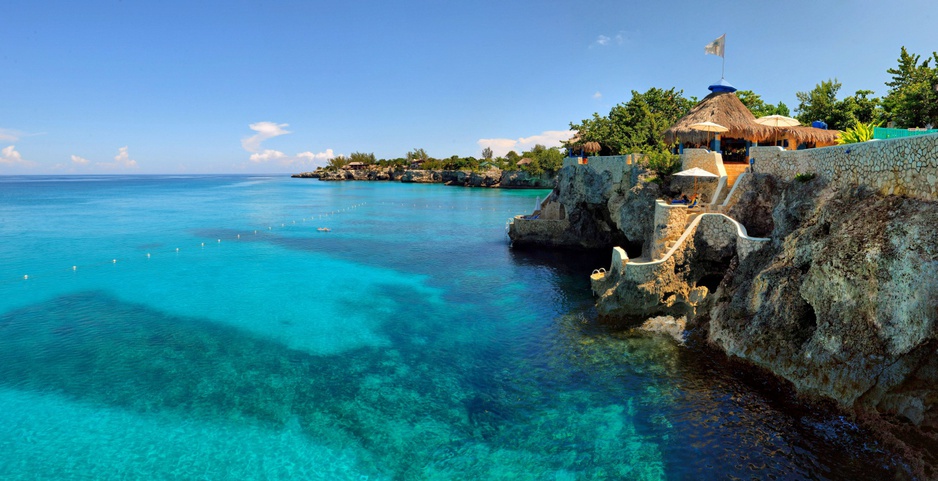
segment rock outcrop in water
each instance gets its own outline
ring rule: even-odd
[[[516,218],[509,228],[509,236],[515,246],[534,245],[557,247],[594,249],[621,245],[634,252],[640,252],[647,241],[647,233],[651,230],[655,200],[660,194],[659,184],[647,182],[648,174],[643,171],[636,170],[617,181],[609,171],[599,172],[592,169],[579,169],[574,166],[567,166],[558,173],[557,186],[541,207],[541,212],[553,212],[557,214],[533,219],[525,217]]]

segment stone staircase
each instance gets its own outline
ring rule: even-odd
[[[719,198],[715,200],[712,204],[715,208],[719,209],[719,207],[727,198],[739,176],[747,170],[748,166],[747,164],[735,163],[725,163],[724,168],[727,174],[727,179],[726,184],[720,193]]]
[[[736,163],[724,163],[724,167],[726,171],[727,175],[727,183],[725,189],[727,192],[730,190],[741,173],[745,172],[748,167],[748,164]]]

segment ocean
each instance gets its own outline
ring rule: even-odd
[[[382,182],[324,182],[280,176],[108,176],[0,177],[0,479],[295,479],[356,480],[479,479],[544,480],[619,479],[865,479],[892,476],[893,458],[862,428],[828,407],[799,402],[781,382],[705,347],[598,321],[587,279],[593,268],[608,267],[609,254],[512,249],[505,235],[506,222],[513,214],[528,213],[548,191],[481,189]]]

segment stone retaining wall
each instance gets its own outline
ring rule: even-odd
[[[902,195],[931,200],[938,200],[938,134],[875,141],[803,150],[783,150],[778,147],[751,147],[750,152],[755,161],[755,172],[769,173],[790,181],[801,173],[813,173],[825,178],[835,187],[845,187],[853,185],[865,185],[885,195]]]
[[[704,149],[684,149],[681,155],[682,165],[682,170],[686,170],[697,167],[719,176],[726,176],[725,168],[723,170],[722,158],[720,154]]]
[[[595,295],[601,296],[624,280],[626,285],[653,285],[657,279],[668,278],[667,273],[674,273],[675,263],[674,257],[690,239],[700,235],[708,245],[719,247],[734,242],[737,254],[741,260],[768,243],[771,239],[750,237],[746,231],[745,227],[726,215],[717,213],[704,213],[695,218],[676,242],[661,258],[646,262],[626,261],[621,267],[613,264],[621,261],[614,256],[609,271],[605,275],[591,277],[592,289]]]
[[[563,167],[574,166],[578,168],[590,168],[600,174],[604,172],[611,172],[613,182],[617,184],[621,182],[624,176],[631,175],[633,167],[633,155],[620,155],[618,156],[602,156],[588,157],[588,164],[580,164],[580,158],[576,157],[566,157],[563,162]]]

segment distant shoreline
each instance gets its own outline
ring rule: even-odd
[[[322,181],[388,181],[406,183],[438,183],[446,185],[470,187],[516,189],[554,189],[557,177],[556,173],[545,173],[537,175],[522,171],[503,171],[499,169],[494,169],[478,172],[463,170],[395,170],[389,169],[341,169],[334,171],[321,170],[292,174],[291,178],[305,178],[318,179]]]

